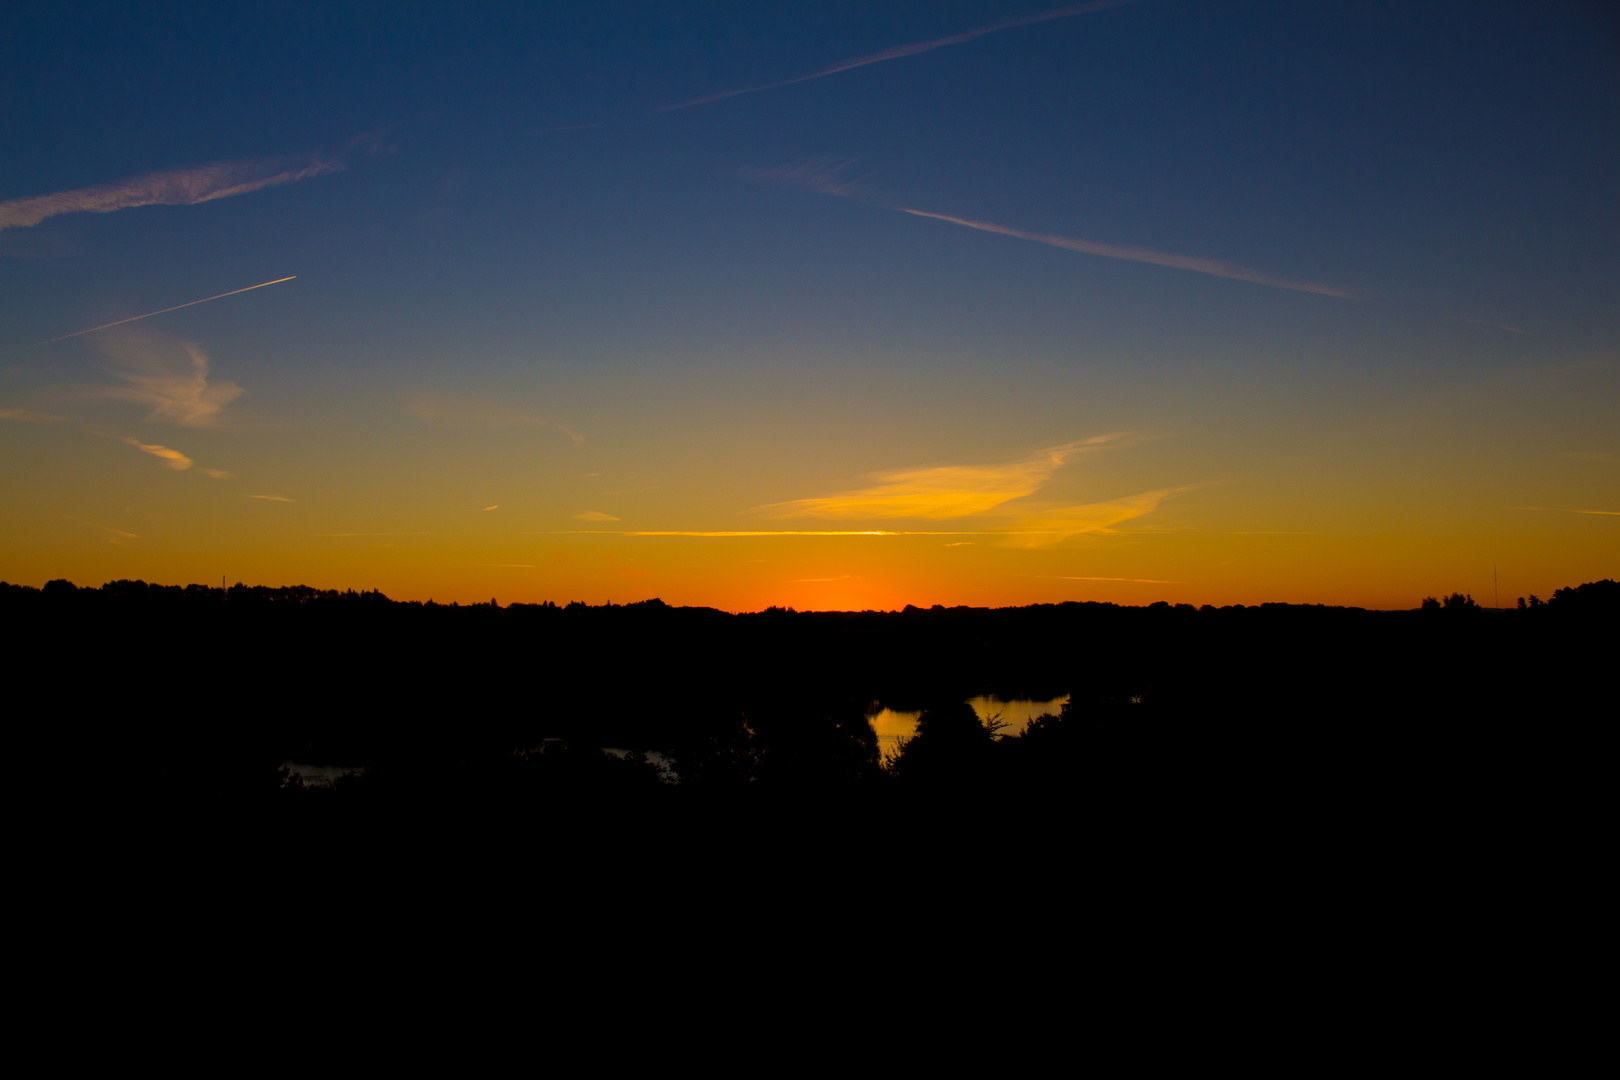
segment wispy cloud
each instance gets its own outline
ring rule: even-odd
[[[858,182],[845,179],[844,175],[857,159],[830,156],[799,159],[779,166],[745,166],[735,174],[746,179],[761,181],[783,187],[839,197],[856,197],[859,191]]]
[[[424,392],[415,395],[406,402],[407,411],[418,419],[435,427],[457,430],[476,429],[492,429],[513,426],[543,426],[547,421],[523,413],[503,405],[445,394]]]
[[[0,419],[9,419],[29,423],[41,423],[64,422],[68,421],[72,418],[36,412],[25,408],[0,409]]]
[[[220,163],[187,169],[160,171],[96,186],[0,202],[0,230],[33,226],[51,217],[69,213],[107,213],[123,209],[151,205],[191,205],[256,191],[262,188],[296,182],[343,169],[341,160],[309,156]]]
[[[578,520],[599,523],[612,522],[622,520],[619,518],[602,512],[591,510],[587,510],[572,515]]]
[[[225,479],[232,478],[233,474],[225,470],[213,468],[202,468],[198,471],[214,479]]]
[[[1068,250],[1105,257],[1159,265],[1268,286],[1347,299],[1356,298],[1351,291],[1337,286],[1286,279],[1233,264],[1202,257],[1162,252],[1147,248],[1119,246],[1049,234],[1038,233],[936,213],[903,207],[895,207],[904,213],[947,222],[969,228],[1032,241]]]
[[[1048,509],[1020,518],[1004,533],[1011,546],[1034,547],[1053,544],[1077,535],[1112,532],[1116,526],[1155,511],[1163,500],[1188,489],[1176,488],[1150,491],[1101,502]]]
[[[145,444],[133,437],[125,437],[122,441],[162,460],[168,467],[177,471],[183,471],[190,468],[193,460],[180,452],[161,445],[151,444]]]
[[[779,81],[726,91],[658,108],[660,112],[679,110],[738,96],[814,80],[875,63],[906,57],[961,43],[1004,30],[1081,15],[1127,4],[1135,0],[1099,0],[1095,2],[1065,7],[948,36],[895,47],[843,61],[807,74]]]
[[[68,520],[112,534],[110,538],[111,542],[116,543],[125,540],[139,539],[138,534],[71,517]]]
[[[907,518],[946,519],[985,513],[1010,501],[1033,494],[1044,485],[1058,468],[1082,453],[1118,442],[1123,436],[1112,433],[1045,449],[1026,459],[1005,464],[935,466],[875,474],[877,484],[828,496],[793,500],[754,508],[759,511],[782,517],[809,516],[839,518]]]
[[[1506,509],[1533,511],[1545,511],[1559,513],[1573,513],[1586,515],[1609,516],[1620,516],[1620,511],[1589,510],[1585,509],[1520,506],[1511,506]]]
[[[1143,583],[1163,584],[1176,583],[1184,583],[1183,581],[1162,579],[1140,579],[1117,577],[1071,576],[1053,576],[1051,580],[1098,581]]]
[[[494,504],[481,509],[485,512],[496,510],[500,508],[498,504]]]
[[[159,336],[123,334],[108,340],[102,350],[110,358],[112,373],[126,385],[99,387],[92,391],[96,396],[131,401],[152,407],[147,419],[190,427],[213,427],[225,407],[245,391],[231,382],[209,383],[210,359],[200,346],[187,342],[176,343]]]
[[[248,496],[254,499],[291,503],[296,501],[288,497],[272,494],[257,494]],[[344,534],[347,535],[360,535],[358,534]]]

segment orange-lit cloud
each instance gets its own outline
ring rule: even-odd
[[[97,387],[90,391],[93,396],[131,401],[151,408],[146,419],[191,427],[214,427],[225,407],[245,391],[232,382],[209,383],[210,359],[197,344],[182,342],[178,344],[160,336],[126,334],[108,340],[101,348],[112,361],[112,372],[126,385]]]
[[[1150,513],[1166,498],[1187,489],[1178,488],[1150,491],[1098,503],[1048,509],[1023,517],[1007,530],[1008,542],[1014,546],[1034,547],[1058,542],[1080,534],[1111,532],[1114,526]]]
[[[31,423],[40,423],[63,422],[67,421],[71,418],[49,414],[45,414],[22,408],[0,410],[0,419],[8,419]]]
[[[78,212],[103,213],[149,205],[190,205],[257,191],[265,187],[290,183],[343,169],[341,162],[308,157],[220,163],[196,168],[156,172],[98,186],[0,202],[0,230],[31,226],[56,215]]]
[[[988,512],[1010,501],[1031,495],[1040,489],[1057,469],[1083,452],[1119,441],[1121,435],[1103,435],[1043,450],[1027,459],[1006,464],[937,466],[876,474],[877,485],[827,496],[768,504],[754,509],[780,517],[811,516],[837,518],[905,518],[948,519]]]
[[[598,523],[612,522],[621,520],[620,518],[601,512],[593,510],[586,510],[573,515],[574,518],[583,521]]]
[[[658,108],[658,112],[675,111],[737,96],[814,80],[875,63],[901,58],[968,41],[1003,30],[1090,13],[1134,2],[1134,0],[1098,0],[1028,16],[948,36],[891,48],[840,62],[809,74],[775,82],[726,91]]]
[[[279,495],[269,494],[257,494],[248,496],[251,498],[270,501],[274,501],[290,503],[295,502],[293,499]]]
[[[201,468],[199,471],[208,476],[215,479],[224,479],[231,478],[233,474],[225,470],[213,468]]]
[[[494,504],[481,509],[485,512],[491,511],[499,509],[499,504]]]
[[[153,444],[145,444],[133,437],[126,437],[122,441],[156,457],[160,458],[168,467],[178,471],[183,471],[190,468],[193,460],[180,452],[164,446]]]
[[[1032,241],[1073,251],[1111,258],[1154,264],[1263,285],[1348,299],[1355,298],[1351,292],[1340,287],[1286,279],[1236,265],[1208,258],[1162,252],[1147,248],[1119,246],[1048,234],[1030,232],[999,225],[903,207],[895,207],[905,213],[948,222],[970,228]]]

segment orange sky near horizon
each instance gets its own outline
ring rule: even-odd
[[[1441,425],[1403,432],[1386,421],[1381,442],[1367,440],[1363,424],[1301,444],[1291,463],[1254,459],[1213,434],[1103,433],[974,460],[849,471],[849,463],[808,470],[789,439],[785,463],[764,454],[717,478],[731,447],[708,454],[663,453],[658,473],[541,425],[424,422],[407,407],[372,418],[374,442],[389,445],[364,476],[330,488],[349,430],[240,430],[233,441],[263,443],[285,481],[263,493],[237,472],[219,479],[199,473],[221,431],[206,426],[165,436],[197,463],[180,470],[146,444],[96,437],[70,424],[13,422],[0,428],[20,458],[45,446],[28,478],[14,478],[0,545],[6,579],[35,586],[60,576],[85,586],[128,577],[169,584],[236,582],[372,589],[402,600],[620,603],[650,598],[742,612],[777,605],[806,610],[895,610],[908,605],[1006,606],[1069,600],[1230,604],[1284,601],[1402,609],[1455,589],[1488,604],[1620,574],[1620,500],[1613,498],[1620,462],[1609,452],[1525,448],[1545,433],[1487,424],[1471,478],[1432,448],[1470,435]],[[469,493],[463,481],[476,471],[482,482]]]

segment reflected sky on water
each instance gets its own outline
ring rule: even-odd
[[[968,701],[982,721],[998,713],[1007,726],[1001,730],[1004,735],[1020,735],[1031,719],[1046,713],[1057,714],[1070,697],[1066,695],[1048,700],[1015,699],[1006,701],[992,696],[971,697]],[[914,734],[921,711],[901,711],[883,707],[868,715],[881,742],[891,744]]]

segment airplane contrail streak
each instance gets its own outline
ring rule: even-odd
[[[728,98],[796,84],[833,75],[852,69],[888,60],[906,57],[961,43],[1004,30],[1085,14],[1136,2],[1136,0],[1094,0],[1069,7],[1040,13],[932,40],[894,47],[875,53],[842,61],[812,73],[775,82],[721,92],[671,105],[661,106],[654,111],[661,112],[681,110]]]
[[[1087,254],[1159,265],[1273,287],[1313,293],[1344,299],[1355,299],[1355,294],[1341,287],[1285,279],[1214,259],[1158,251],[1146,248],[1119,246],[1048,234],[1043,234],[937,213],[897,206],[897,210],[915,216],[943,221],[978,230],[1019,238]]]
[[[128,318],[54,338],[39,344],[47,344],[86,334],[180,309],[244,292],[296,279],[296,275],[286,277],[236,290],[169,308]]]

